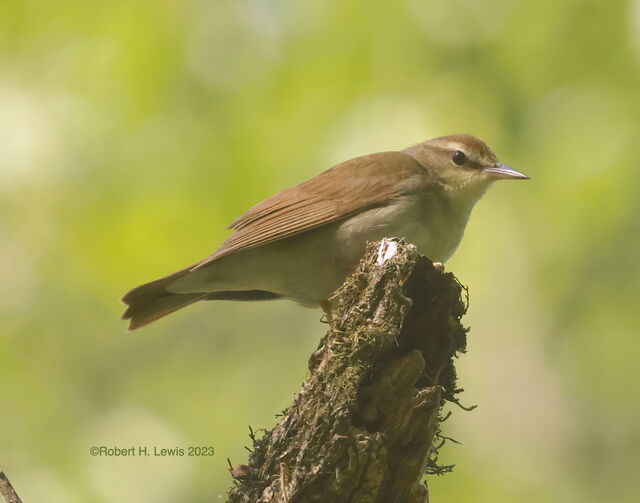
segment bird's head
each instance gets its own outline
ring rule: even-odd
[[[448,190],[457,191],[464,188],[484,190],[493,181],[504,179],[528,179],[529,177],[512,169],[505,165],[500,163],[495,155],[483,141],[474,136],[466,134],[459,134],[440,137],[406,148],[404,152],[412,156],[430,171],[434,177],[440,180]]]

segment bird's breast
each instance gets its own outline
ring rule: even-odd
[[[336,237],[340,244],[341,256],[345,263],[351,263],[361,257],[364,244],[368,241],[376,241],[385,237],[395,237],[404,238],[417,246],[419,251],[434,261],[445,262],[453,253],[461,241],[469,213],[459,214],[438,200],[421,200],[419,196],[402,196],[384,207],[367,210],[349,218],[340,225]]]

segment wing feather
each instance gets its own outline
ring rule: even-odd
[[[225,255],[265,244],[328,224],[369,208],[385,204],[390,198],[399,195],[398,183],[419,173],[424,169],[414,158],[401,152],[383,152],[355,158],[337,165],[307,181],[284,190],[254,206],[234,220],[229,227],[235,231],[211,256],[198,263],[195,268],[201,267]]]

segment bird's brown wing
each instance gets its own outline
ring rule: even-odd
[[[399,193],[398,183],[423,171],[421,165],[409,155],[399,152],[382,152],[355,158],[337,165],[309,180],[290,188],[286,189],[251,208],[236,219],[228,226],[235,231],[218,249],[214,254],[197,264],[195,268],[201,267],[221,257],[237,251],[251,248],[275,241],[336,221],[363,210],[381,204]]]

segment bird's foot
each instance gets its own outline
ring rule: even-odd
[[[433,262],[433,265],[435,269],[442,273],[445,269],[444,264],[441,262]]]
[[[319,305],[323,311],[324,314],[321,318],[321,322],[331,324],[334,320],[332,314],[330,302],[326,300],[322,301],[319,301]]]

